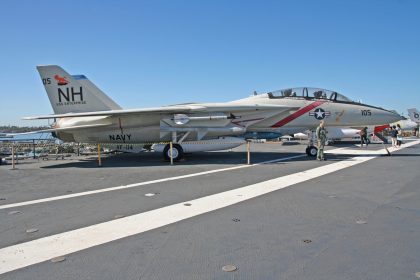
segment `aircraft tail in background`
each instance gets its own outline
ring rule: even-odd
[[[414,108],[410,109],[408,109],[408,113],[410,118],[413,122],[419,123],[420,121],[420,114],[418,110]]]

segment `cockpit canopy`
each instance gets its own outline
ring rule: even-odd
[[[286,89],[270,92],[268,92],[269,98],[277,98],[298,97],[308,99],[324,99],[333,101],[344,102],[349,102],[353,103],[353,101],[343,95],[336,92],[324,89],[317,88],[301,87],[296,88],[292,88]]]

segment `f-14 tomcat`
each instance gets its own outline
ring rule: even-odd
[[[169,142],[173,142],[172,155],[174,160],[180,159],[184,152],[219,150],[233,148],[245,142],[240,136],[246,133],[277,133],[281,135],[291,134],[315,128],[323,119],[328,127],[360,127],[394,122],[402,119],[397,113],[377,107],[352,101],[346,97],[334,91],[304,87],[287,89],[260,94],[234,101],[222,103],[189,103],[152,108],[136,109],[123,109],[106,95],[83,75],[71,75],[58,66],[51,65],[37,67],[54,111],[53,115],[30,117],[24,119],[57,119],[51,129],[45,130],[54,133],[56,137],[68,142],[101,143],[119,144],[123,148],[131,144],[158,143],[153,147],[167,158],[171,155]],[[307,154],[314,154],[315,147],[308,147]]]

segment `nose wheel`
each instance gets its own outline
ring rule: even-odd
[[[306,154],[311,157],[316,157],[317,155],[318,149],[314,146],[308,146],[306,149]]]

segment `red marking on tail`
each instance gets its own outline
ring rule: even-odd
[[[57,82],[57,84],[61,86],[62,85],[67,85],[68,83],[68,82],[65,77],[60,77],[59,75],[55,75],[54,78]]]

